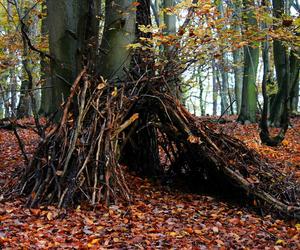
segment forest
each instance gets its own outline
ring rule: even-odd
[[[299,0],[51,0],[0,0],[0,249],[262,249],[300,249],[300,244],[300,56],[300,4]]]

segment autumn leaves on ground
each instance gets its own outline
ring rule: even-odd
[[[202,194],[193,194],[171,189],[166,186],[143,179],[134,174],[126,172],[126,176],[131,189],[132,200],[131,204],[126,205],[121,202],[108,208],[103,206],[93,208],[83,205],[71,210],[59,210],[52,206],[35,209],[26,209],[23,199],[4,201],[0,198],[0,249],[113,249],[208,249],[215,248],[228,249],[232,248],[265,249],[300,249],[300,222],[275,219],[266,214],[260,216],[259,211],[255,211],[255,204],[250,206],[244,202],[232,201]],[[241,125],[235,122],[231,116],[225,125],[208,124],[219,130],[239,138],[273,162],[277,164],[281,171],[294,171],[300,180],[300,119],[296,118],[291,121],[292,125],[282,145],[276,148],[271,148],[260,144],[257,125]],[[4,185],[10,185],[16,171],[24,166],[23,159],[12,131],[0,130],[0,188],[3,189]],[[37,137],[31,129],[20,129],[19,134],[26,144],[26,153],[32,153],[37,143]],[[21,123],[30,123],[30,120],[22,120]]]

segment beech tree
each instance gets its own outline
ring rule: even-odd
[[[52,58],[51,63],[51,85],[47,92],[51,97],[51,101],[49,109],[47,112],[55,112],[63,101],[65,101],[69,95],[70,88],[78,73],[83,67],[84,56],[88,48],[87,46],[91,39],[98,39],[98,30],[96,14],[99,7],[98,1],[84,1],[74,0],[60,1],[47,1],[48,14],[47,19],[49,31],[49,36],[50,54]],[[43,98],[47,98],[47,95]]]
[[[286,114],[291,112],[292,105],[291,104],[293,101],[293,92],[297,89],[296,85],[299,85],[298,79],[299,73],[299,53],[295,47],[289,49],[283,42],[278,40],[274,40],[273,44],[274,54],[274,61],[276,72],[276,77],[277,81],[278,91],[273,100],[271,100],[270,122],[276,126],[285,126],[284,124],[285,122],[283,118]],[[273,8],[274,16],[280,20],[284,18],[284,14],[288,15],[290,13],[285,13],[285,1],[281,0],[273,0]]]
[[[234,65],[233,67],[234,71],[235,91],[236,109],[237,114],[240,114],[241,106],[242,95],[243,77],[243,49],[237,49],[232,52],[233,61]],[[234,13],[234,17],[235,23],[233,24],[233,28],[239,32],[242,32],[241,26],[238,24],[242,22],[241,11],[242,5],[242,1],[238,0],[239,1],[230,1],[229,4],[233,9]]]
[[[128,0],[123,0],[111,1],[107,0],[105,3],[105,24],[103,36],[97,70],[100,75],[107,79],[113,79],[120,80],[124,79],[126,74],[124,70],[125,69],[129,70],[129,66],[131,62],[131,58],[130,51],[126,49],[126,45],[133,43],[135,39],[135,24],[136,18],[132,3],[134,1]]]
[[[256,122],[257,100],[256,82],[258,62],[259,62],[259,48],[253,44],[244,47],[244,65],[243,80],[242,95],[241,110],[237,121],[244,122],[252,122],[252,123]],[[249,0],[243,0],[244,9],[246,13],[244,32],[248,32],[252,29],[257,29],[257,23],[256,19],[254,15],[253,9],[255,5],[255,1]]]

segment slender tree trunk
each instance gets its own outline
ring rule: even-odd
[[[286,111],[285,107],[287,100],[290,104],[292,97],[291,99],[291,94],[295,80],[299,73],[299,61],[294,54],[294,51],[289,52],[285,45],[280,41],[276,40],[273,42],[274,56],[274,61],[276,72],[277,81],[278,87],[278,91],[271,104],[270,117],[270,122],[275,126],[281,126],[283,122],[282,119],[284,112],[289,112],[289,110]],[[274,16],[278,18],[284,15],[285,3],[283,0],[273,0],[273,8]]]
[[[0,98],[0,118],[1,120],[4,116],[4,109],[3,100],[4,99]]]
[[[163,18],[165,27],[164,31],[166,35],[172,35],[176,34],[176,15],[170,13],[170,11],[175,5],[175,1],[173,0],[163,0],[163,5],[164,13]],[[178,99],[182,101],[182,92],[180,86],[180,79],[176,78],[177,79],[171,79],[168,83],[170,89],[173,95],[177,97]],[[173,48],[173,46],[165,45],[163,48],[168,61],[170,65],[173,60],[176,60],[176,55],[171,55]]]
[[[262,85],[263,103],[263,107],[261,120],[260,125],[261,130],[260,133],[261,142],[270,146],[276,146],[281,143],[285,136],[286,130],[287,132],[289,122],[288,107],[288,95],[285,96],[284,108],[284,112],[281,117],[282,125],[283,125],[281,129],[278,134],[274,137],[270,136],[268,125],[268,114],[269,100],[269,96],[267,92],[267,85],[270,81],[271,77],[270,65],[269,61],[269,44],[268,37],[266,37],[266,41],[263,44],[262,56],[263,58],[263,78]],[[263,23],[263,29],[267,28],[267,24]],[[262,5],[266,6],[265,0]]]
[[[20,92],[19,103],[17,109],[17,117],[20,118],[26,117],[30,116],[30,98],[29,91],[31,91],[32,79],[31,75],[28,74],[29,71],[31,71],[29,55],[29,50],[27,42],[23,36],[22,37],[23,50],[22,53],[22,78]],[[29,30],[27,26],[24,32],[29,33]],[[26,24],[28,20],[24,20],[25,25]]]
[[[8,82],[8,75],[6,74],[2,74],[4,75],[0,78],[1,80],[0,85],[1,97],[3,101],[4,110],[3,115],[6,119],[6,117],[10,117],[10,107],[9,109],[10,103],[10,94]]]
[[[219,70],[221,74],[220,97],[221,95],[221,114],[229,114],[229,108],[228,110],[229,105],[228,96],[229,93],[228,92],[229,85],[228,78],[228,71],[227,67],[229,63],[228,58],[228,56],[226,52],[222,52],[222,56],[219,65]],[[218,5],[218,9],[220,14],[220,18],[224,18],[224,6],[222,1],[219,1]],[[222,50],[224,49],[222,48],[221,48]]]
[[[213,76],[212,78],[213,84],[212,82],[213,88],[213,95],[212,93],[213,101],[212,99],[213,103],[213,115],[215,116],[217,115],[217,111],[218,101],[217,103],[218,95],[218,87],[217,78],[217,74],[215,62],[213,59],[212,64],[212,72]]]
[[[45,57],[41,57],[40,64],[40,80],[42,89],[41,92],[41,106],[39,112],[41,114],[46,116],[50,114],[52,110],[51,109],[52,96],[53,92],[51,84],[50,66],[49,63]],[[47,16],[42,19],[41,28],[41,35],[42,43],[46,43],[47,42],[48,30],[48,20]],[[47,8],[45,4],[43,4],[42,7],[42,12],[43,14],[47,14]]]
[[[10,86],[11,100],[10,104],[11,108],[11,116],[14,117],[16,116],[16,112],[17,96],[16,92],[17,90],[17,81],[15,69],[11,69],[10,72]]]
[[[244,47],[244,64],[243,81],[242,96],[241,111],[238,118],[238,121],[243,122],[256,122],[257,98],[256,87],[256,83],[257,71],[259,59],[259,49],[253,45],[249,45]],[[247,17],[245,21],[246,21],[246,29],[253,28],[257,27],[257,22],[252,11],[248,11]],[[244,8],[247,9],[255,4],[253,0],[243,0]]]
[[[204,88],[202,79],[201,78],[201,69],[202,68],[198,67],[195,72],[197,75],[196,79],[198,83],[199,89],[199,103],[200,111],[200,115],[203,116],[205,115],[205,100],[203,96],[204,92]]]
[[[164,0],[163,3],[163,7],[165,8],[166,12],[164,14],[164,23],[166,26],[165,32],[168,34],[175,34],[176,32],[176,15],[171,15],[173,14],[168,13],[168,9],[173,8],[175,5],[175,1],[173,0]]]
[[[291,113],[297,113],[298,104],[299,96],[299,78],[300,66],[300,62],[299,57],[300,53],[294,54],[297,52],[295,51],[291,51],[290,59],[291,63],[291,75],[290,73],[291,79],[291,87],[289,104]]]
[[[225,68],[226,62],[228,63],[227,57],[225,53],[223,55],[222,64],[224,64],[223,66],[219,67],[221,75],[221,82],[220,87],[221,105],[221,113],[224,114],[229,114],[229,110],[228,109],[229,105],[228,96],[228,73]]]
[[[160,24],[159,9],[158,4],[156,2],[158,1],[153,1],[151,0],[150,3],[151,8],[155,21],[156,25],[159,26]]]
[[[28,43],[27,39],[33,39],[37,37],[38,20],[37,16],[30,17],[27,12],[29,10],[26,8],[20,8],[16,3],[16,8],[18,12],[18,16],[20,21],[22,40],[23,45],[22,58],[22,70],[23,70],[21,91],[23,90],[20,95],[20,99],[17,112],[17,116],[20,118],[29,116],[31,113],[36,114],[40,99],[39,91],[35,91],[36,85],[38,81],[35,76],[37,75],[37,66],[32,61],[30,57],[30,52]]]
[[[238,49],[233,52],[234,70],[235,95],[236,105],[236,113],[239,114],[240,114],[241,106],[242,95],[243,77],[243,68],[242,64],[243,58],[242,60],[243,55],[242,50]]]
[[[242,96],[243,76],[243,50],[241,49],[237,49],[232,52],[233,61],[234,65],[233,69],[234,71],[234,86],[236,105],[236,113],[240,115],[241,105]],[[241,15],[242,1],[240,0],[236,0],[238,1],[230,1],[230,6],[234,11],[234,15],[233,17],[236,22],[241,22],[242,20]],[[241,33],[241,26],[239,25],[233,25],[233,28],[236,32]]]
[[[299,99],[299,84],[300,86],[299,80],[299,76],[298,74],[298,79],[296,79],[296,84],[295,82],[294,87],[292,90],[291,98],[292,96],[291,105],[291,112],[292,114],[296,114],[300,111],[298,111]]]
[[[9,70],[10,86],[10,105],[11,117],[15,117],[16,113],[17,95],[16,96],[17,85],[17,81],[16,76],[15,67]],[[12,6],[11,2],[7,1],[8,23],[11,24],[13,20],[12,19]],[[10,54],[12,54],[15,52],[13,51],[9,51]],[[10,30],[6,31],[9,32],[10,32]]]

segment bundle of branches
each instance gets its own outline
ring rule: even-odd
[[[21,184],[21,193],[30,194],[28,201],[28,206],[33,207],[37,206],[42,202],[52,203],[57,202],[59,207],[64,207],[79,199],[85,198],[95,204],[102,200],[109,203],[111,198],[115,199],[119,196],[129,199],[128,194],[128,189],[118,163],[118,156],[119,134],[129,123],[121,124],[126,111],[130,102],[126,101],[121,88],[117,89],[107,86],[105,81],[100,82],[98,85],[94,86],[94,82],[90,78],[85,69],[79,75],[72,86],[70,95],[64,106],[62,117],[60,123],[53,128],[40,143],[24,174]],[[133,116],[132,121],[138,117]],[[117,192],[121,192],[120,196]]]
[[[152,126],[156,127],[159,131],[161,135],[160,145],[171,164],[168,171],[171,171],[178,176],[203,176],[202,180],[206,179],[208,175],[211,180],[216,182],[222,180],[227,184],[231,184],[248,196],[259,201],[259,206],[273,212],[275,211],[288,216],[300,218],[300,186],[293,174],[286,175],[280,172],[277,167],[269,163],[264,159],[255,151],[249,148],[241,141],[225,134],[215,132],[190,114],[178,101],[174,101],[174,97],[153,90],[152,95],[148,95],[143,98],[148,98],[147,106],[151,106],[152,117],[156,117],[156,122],[151,122]],[[201,178],[196,182],[201,186]],[[141,112],[144,108],[137,111]]]
[[[282,174],[253,150],[248,149],[244,143],[227,135],[218,133],[209,128],[205,124],[197,121],[169,92],[163,77],[158,76],[150,78],[142,77],[136,81],[128,82],[116,86],[102,80],[92,79],[84,69],[74,83],[69,97],[64,106],[63,113],[60,123],[52,129],[40,143],[37,150],[24,174],[19,190],[24,194],[28,194],[28,205],[33,207],[43,203],[57,203],[59,207],[64,207],[84,199],[88,200],[92,205],[101,202],[112,202],[120,197],[130,200],[129,191],[119,163],[126,162],[128,166],[143,174],[155,176],[165,170],[159,163],[159,148],[164,150],[170,163],[169,170],[180,175],[196,172],[225,179],[239,190],[261,201],[261,206],[265,206],[289,216],[300,218],[299,191],[299,185],[293,177]]]

